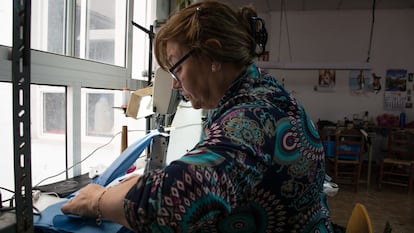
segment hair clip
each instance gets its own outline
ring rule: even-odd
[[[266,31],[264,20],[258,17],[251,17],[250,25],[252,31],[252,35],[255,40],[255,44],[253,47],[253,49],[257,55],[261,55],[265,51],[265,47],[267,42],[268,36],[267,29]]]

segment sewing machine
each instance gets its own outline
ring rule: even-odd
[[[195,145],[201,139],[203,111],[193,109],[189,103],[181,100],[179,93],[175,90],[171,89],[171,78],[168,73],[158,68],[155,73],[152,96],[154,113],[151,117],[153,126],[147,134],[130,145],[113,161],[111,165],[91,181],[91,182],[105,186],[115,185],[127,176],[136,173],[141,174],[156,169],[162,168],[183,155]],[[63,215],[60,210],[60,206],[71,196],[76,195],[76,192],[63,197],[49,193],[41,192],[35,194],[34,205],[43,216],[34,215],[34,225],[36,230],[68,230],[67,227],[85,226],[73,231],[76,232],[103,230],[93,223],[89,224],[87,220]],[[131,167],[146,148],[149,148],[145,168],[136,170],[132,173],[126,174],[127,169]],[[106,225],[104,229],[110,229],[110,231],[119,230],[122,226],[109,222],[105,222]]]

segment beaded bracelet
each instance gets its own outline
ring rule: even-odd
[[[109,189],[110,187],[107,188],[103,190],[105,191],[102,192],[98,198],[97,205],[97,216],[96,223],[97,225],[101,225],[102,223],[102,214],[100,208],[100,203],[103,196]]]

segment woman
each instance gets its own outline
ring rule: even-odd
[[[325,173],[323,148],[319,137],[311,121],[300,104],[270,75],[261,73],[252,61],[263,51],[268,36],[263,22],[251,7],[244,7],[235,13],[228,5],[214,1],[204,1],[192,5],[172,16],[166,24],[161,27],[155,38],[155,55],[160,66],[171,73],[173,80],[173,88],[181,90],[183,96],[196,108],[211,109],[205,124],[202,139],[191,151],[161,170],[156,170],[138,177],[133,177],[112,188],[108,189],[95,185],[90,185],[80,191],[75,198],[62,207],[63,212],[98,218],[102,217],[122,224],[138,232],[158,231],[163,232],[332,232],[329,211],[325,209],[321,198]]]

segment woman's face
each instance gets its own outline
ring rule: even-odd
[[[211,62],[208,62],[208,59],[198,59],[194,53],[189,56],[179,65],[172,71],[177,77],[179,81],[173,78],[173,89],[181,89],[181,93],[185,98],[185,99],[191,102],[194,109],[209,108],[211,100],[209,98],[210,94],[209,90],[210,84],[208,81],[211,74]],[[170,67],[174,66],[177,62],[185,56],[190,50],[181,46],[178,42],[169,41],[167,44],[166,49]]]

